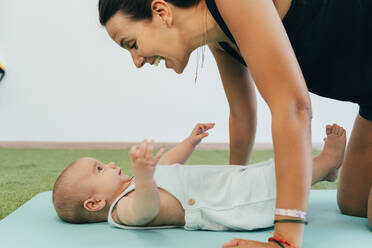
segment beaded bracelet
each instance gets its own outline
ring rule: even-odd
[[[291,248],[297,248],[297,247],[293,245],[289,242],[284,239],[279,235],[275,233],[269,232],[274,236],[272,237],[271,237],[267,240],[269,241],[273,241],[277,243],[278,242],[285,245],[289,246]]]
[[[295,217],[303,219],[306,219],[306,212],[300,210],[292,209],[284,209],[276,208],[275,211],[275,215],[279,215],[286,216]]]

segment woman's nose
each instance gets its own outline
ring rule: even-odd
[[[132,57],[133,61],[137,68],[141,68],[145,63],[145,58],[142,56],[135,54],[132,53]]]

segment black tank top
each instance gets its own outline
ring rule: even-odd
[[[238,47],[236,42],[234,38],[228,28],[220,14],[218,10],[214,0],[206,0],[206,3],[209,10],[213,17],[227,37]],[[221,47],[229,54],[236,59],[241,63],[246,66],[246,64],[244,60],[241,55],[236,52],[228,43],[224,42],[218,42]]]
[[[283,24],[290,40],[310,92],[326,97],[363,104],[372,104],[372,0],[292,0],[291,7],[283,20]],[[214,0],[205,0],[209,11],[225,34],[236,45],[234,38],[220,14]],[[245,62],[241,55],[225,42],[219,42],[222,48],[229,54],[246,67]]]

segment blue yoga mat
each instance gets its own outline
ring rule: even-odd
[[[0,248],[34,247],[41,248],[70,248],[74,247],[85,248],[94,248],[125,247],[136,248],[159,247],[188,247],[221,247],[222,243],[236,237],[264,241],[270,236],[270,229],[246,232],[187,231],[181,228],[161,230],[124,230],[111,227],[107,223],[81,224],[77,225],[65,223],[58,218],[53,207],[51,199],[51,191],[40,193],[4,219],[0,221]],[[367,219],[342,215],[336,205],[336,190],[311,190],[308,214],[309,223],[306,227],[303,245],[304,248],[343,248],[372,247],[372,232]]]

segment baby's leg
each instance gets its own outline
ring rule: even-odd
[[[338,170],[341,165],[343,161],[346,143],[346,131],[340,126],[335,124],[331,125],[326,125],[326,131],[327,137],[324,139],[325,143],[323,151],[317,156],[313,158],[312,184],[323,180],[332,181],[336,181],[338,174]]]

